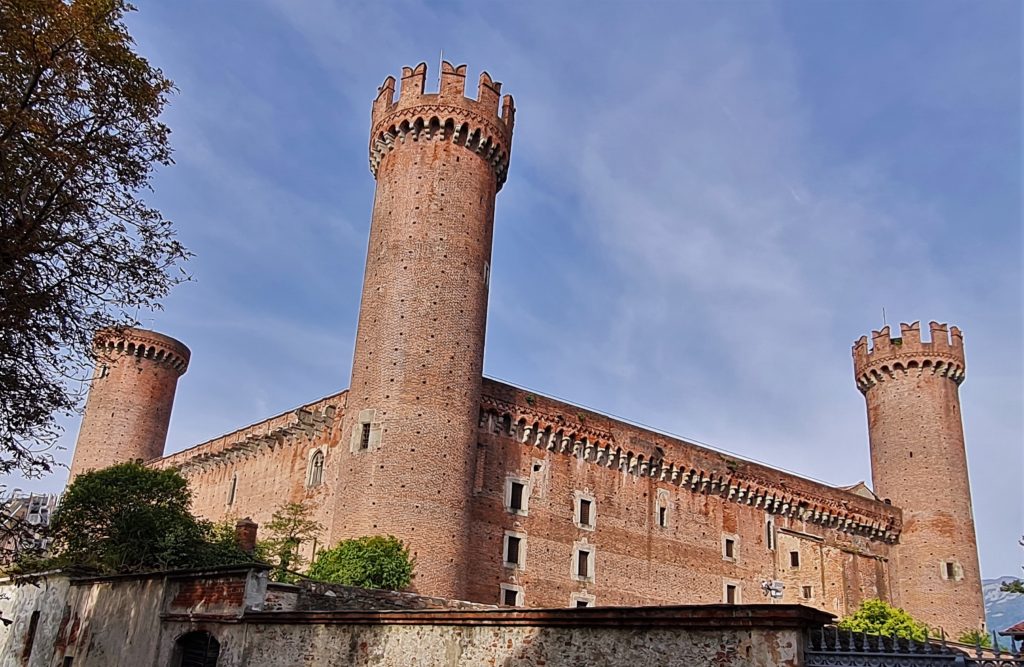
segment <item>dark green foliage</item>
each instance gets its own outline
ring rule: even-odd
[[[151,469],[138,463],[126,463],[80,474],[67,489],[54,516],[51,531],[54,548],[53,564],[83,568],[104,573],[125,573],[169,569],[202,567],[249,562],[253,559],[237,548],[231,528],[196,519],[190,512],[191,496],[186,480],[176,471]]]
[[[398,538],[390,536],[370,536],[342,541],[334,548],[321,552],[316,558],[309,570],[309,578],[357,587],[393,590],[402,590],[410,585],[414,566],[408,550]]]
[[[928,627],[912,618],[906,611],[892,606],[882,600],[874,599],[869,599],[863,601],[858,609],[852,615],[842,619],[838,625],[841,629],[859,632],[882,635],[889,637],[895,636],[920,641],[926,640],[928,636]]]

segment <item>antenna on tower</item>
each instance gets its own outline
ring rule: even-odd
[[[882,308],[882,313],[883,327],[887,325],[886,319],[886,315],[884,305]]]
[[[439,90],[441,84],[443,65],[444,60],[443,57],[443,47],[441,47],[439,57],[439,63],[437,71],[438,73],[438,82]]]

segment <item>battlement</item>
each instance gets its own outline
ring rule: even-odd
[[[426,93],[427,64],[422,62],[414,68],[404,67],[398,97],[395,101],[395,78],[389,75],[379,88],[373,106],[369,152],[371,171],[376,178],[380,162],[386,154],[409,139],[417,141],[422,138],[452,141],[473,151],[492,164],[500,187],[506,179],[515,115],[514,101],[510,95],[501,96],[501,83],[494,81],[486,71],[480,73],[476,99],[465,96],[466,65],[454,66],[447,61],[442,61],[439,88],[435,93]]]
[[[94,348],[98,358],[111,360],[119,356],[133,356],[146,359],[167,366],[177,372],[179,376],[186,372],[190,359],[190,350],[185,344],[171,337],[152,331],[135,328],[111,328],[98,331],[94,338]]]
[[[867,335],[857,340],[852,349],[855,375],[858,386],[863,392],[884,378],[917,369],[923,372],[928,371],[948,378],[959,384],[964,380],[966,368],[962,333],[958,327],[932,321],[929,323],[930,341],[922,341],[920,321],[909,324],[900,323],[900,337],[892,337],[888,326],[871,333],[870,346]]]

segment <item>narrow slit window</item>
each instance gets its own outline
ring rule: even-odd
[[[955,564],[952,562],[945,562],[945,572],[946,578],[951,580],[955,578]]]
[[[515,567],[521,567],[523,559],[523,538],[515,535],[506,535],[505,541],[504,560],[506,566]]]
[[[667,507],[663,505],[658,508],[658,525],[663,528],[667,527]]]
[[[768,549],[774,551],[775,549],[775,544],[774,523],[772,519],[768,518],[765,524],[766,543]]]
[[[237,486],[237,474],[232,476],[230,485],[229,490],[227,501],[227,505],[232,505],[235,501]]]
[[[371,427],[370,423],[363,423],[361,426],[360,449],[368,449],[370,442]]]

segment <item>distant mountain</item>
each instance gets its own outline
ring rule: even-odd
[[[1012,581],[1014,577],[1001,577],[994,579],[986,579],[982,581],[987,624],[990,631],[1001,631],[1019,622],[1024,621],[1024,595],[1007,593],[1000,591],[1000,585],[1005,582]]]

